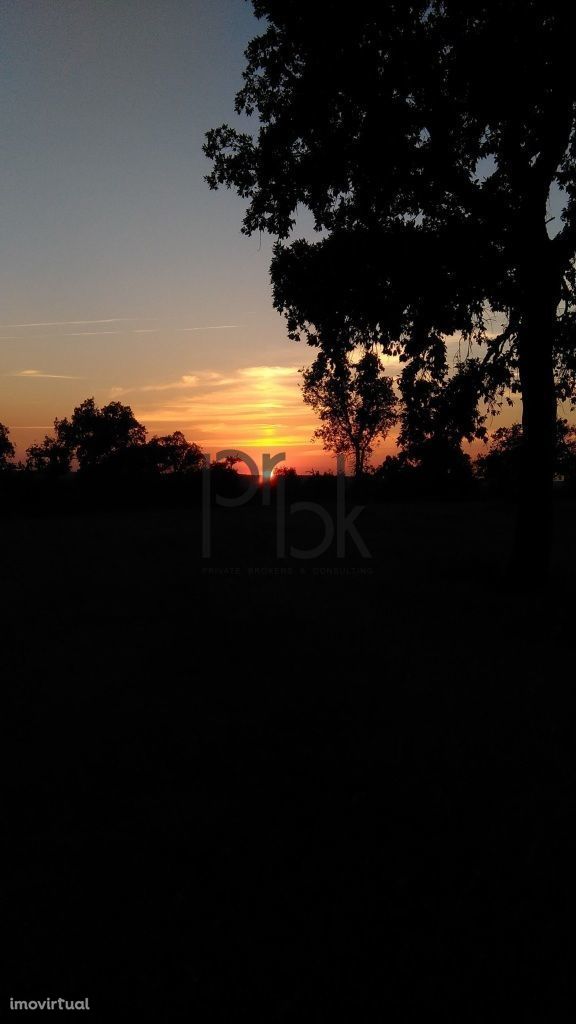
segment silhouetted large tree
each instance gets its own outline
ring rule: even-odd
[[[120,455],[129,449],[144,445],[146,438],[146,428],[137,421],[130,407],[116,401],[110,403],[100,409],[96,404],[94,398],[88,398],[74,410],[71,419],[55,420],[56,439],[75,456],[82,470],[93,469]]]
[[[347,348],[368,337],[410,362],[411,381],[440,379],[446,372],[446,338],[460,332],[473,346],[469,357],[477,371],[477,398],[496,404],[509,389],[521,391],[523,406],[524,485],[517,541],[517,564],[527,577],[540,577],[547,561],[557,395],[574,397],[575,348],[576,154],[576,77],[573,73],[573,33],[569,6],[548,0],[473,0],[466,5],[450,0],[352,5],[343,18],[334,16],[332,4],[254,0],[255,15],[269,19],[265,32],[248,45],[244,87],[236,98],[237,113],[256,114],[261,124],[257,136],[223,126],[208,133],[205,151],[214,161],[209,184],[234,186],[248,202],[243,231],[268,231],[278,239],[272,269],[276,306],[286,314],[290,331],[326,348]],[[287,242],[298,206],[308,207],[324,237],[316,243]],[[548,227],[548,201],[553,188],[565,190],[562,221]]]

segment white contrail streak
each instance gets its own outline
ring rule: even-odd
[[[180,328],[180,330],[185,331],[195,331],[214,330],[233,329],[237,329],[241,325],[217,325],[213,326],[195,327]]]
[[[125,322],[129,322],[143,318],[113,318],[89,320],[60,321],[54,322],[38,322],[28,323],[8,324],[0,325],[0,329],[23,328],[49,326],[61,326],[80,325],[101,324]]]

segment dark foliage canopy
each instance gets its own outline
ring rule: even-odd
[[[278,238],[272,268],[275,304],[286,314],[290,333],[329,348],[376,341],[416,364],[412,372],[440,378],[446,371],[445,339],[459,331],[471,345],[467,360],[476,360],[478,396],[491,401],[523,386],[518,373],[522,332],[531,324],[553,335],[556,389],[563,399],[575,393],[576,105],[571,13],[564,3],[535,0],[457,3],[450,0],[416,3],[379,2],[351,6],[344,18],[334,17],[333,4],[255,0],[255,14],[267,20],[266,29],[248,46],[244,85],[236,100],[237,113],[258,116],[257,135],[223,126],[208,133],[205,151],[213,161],[209,184],[233,186],[248,202],[244,231],[268,231]],[[316,243],[289,240],[298,207],[308,207],[322,236]],[[547,226],[550,190],[563,190],[563,219]]]

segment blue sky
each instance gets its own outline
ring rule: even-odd
[[[0,278],[0,420],[8,425],[20,447],[49,429],[55,416],[64,415],[89,394],[102,403],[120,395],[155,432],[180,427],[201,444],[243,444],[268,437],[317,452],[309,443],[314,424],[299,398],[297,367],[312,358],[309,348],[287,341],[283,320],[272,308],[269,282],[270,240],[240,234],[244,204],[232,191],[211,192],[203,179],[210,167],[201,150],[207,129],[234,119],[233,99],[241,83],[245,44],[263,28],[243,0],[22,0],[0,3],[2,157],[0,199],[4,242]]]

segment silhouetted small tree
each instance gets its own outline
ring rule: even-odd
[[[195,472],[203,467],[205,455],[197,444],[187,441],[182,431],[176,431],[172,434],[163,436],[154,436],[146,443],[146,454],[150,465],[158,472],[165,474],[171,473],[176,474]]]
[[[220,460],[212,460],[208,466],[211,479],[211,483],[214,493],[226,496],[232,496],[238,493],[242,486],[239,473],[235,467],[242,461],[239,456],[229,455]]]
[[[302,389],[304,401],[318,414],[322,425],[313,435],[321,440],[325,449],[339,455],[352,457],[354,476],[361,476],[365,471],[367,462],[377,442],[385,437],[397,419],[397,402],[391,378],[384,373],[379,357],[375,351],[366,350],[356,362],[348,353],[337,356],[321,351],[311,366],[302,371],[303,381]]]
[[[14,468],[11,460],[13,460],[15,455],[15,447],[9,439],[9,429],[0,423],[0,471],[5,471]]]
[[[510,426],[498,428],[492,436],[487,453],[478,457],[474,464],[475,473],[480,479],[493,486],[506,490],[517,489],[520,483],[522,466],[522,437],[523,431],[521,423],[515,423]],[[559,418],[556,425],[556,438],[554,458],[554,466],[555,474],[569,480],[576,478],[576,428],[565,419]]]
[[[295,468],[286,465],[282,465],[275,468],[269,482],[273,491],[279,492],[281,496],[293,496],[302,488],[302,481]]]
[[[400,385],[403,399],[401,418],[401,428],[397,443],[400,447],[399,466],[414,468],[432,485],[448,482],[464,482],[472,478],[471,460],[462,448],[462,442],[484,439],[486,432],[485,424],[486,416],[480,410],[474,398],[477,387],[475,362],[471,360],[457,367],[456,372],[449,375],[446,366],[442,374],[430,375],[422,373],[415,362],[405,369]]]
[[[26,450],[26,470],[43,473],[50,476],[60,476],[65,475],[71,470],[72,451],[69,443],[59,438],[57,433],[56,437],[45,436],[43,442],[29,446]],[[58,419],[55,423],[57,430]]]

